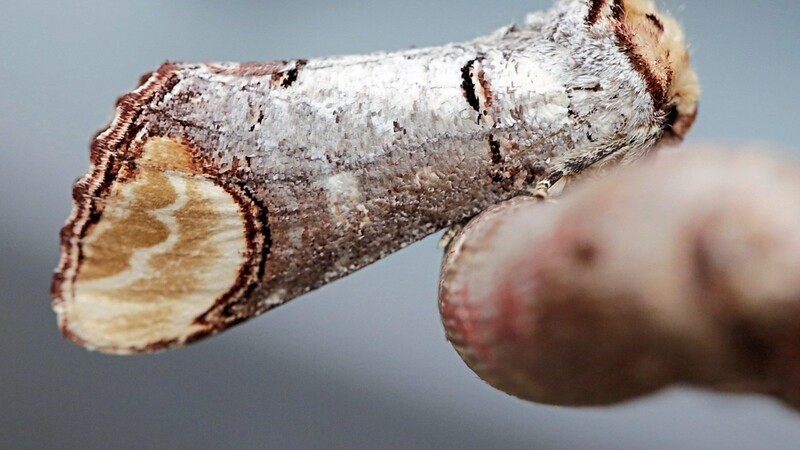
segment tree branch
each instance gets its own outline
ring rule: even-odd
[[[448,337],[468,365],[489,384],[523,399],[559,405],[603,405],[630,399],[678,382],[727,391],[741,391],[768,394],[800,408],[800,167],[759,155],[712,150],[676,151],[612,177],[584,184],[555,205],[520,198],[497,206],[472,220],[450,246],[445,258],[440,291],[440,308]]]

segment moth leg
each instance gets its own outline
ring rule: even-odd
[[[539,200],[544,201],[548,200],[550,196],[550,189],[552,185],[549,179],[545,179],[540,181],[530,188],[529,189],[530,194],[535,198]]]
[[[465,226],[468,223],[469,219],[459,222],[452,225],[446,230],[444,234],[440,239],[438,243],[439,248],[445,249],[449,246],[452,241],[460,232]]]
[[[566,164],[562,163],[556,165],[550,169],[546,176],[530,186],[524,191],[529,195],[540,201],[546,201],[550,199],[551,194],[550,190],[558,181],[565,177],[569,177],[571,174]]]
[[[563,179],[565,183],[564,186],[572,180],[574,176],[579,174],[590,168],[595,164],[613,155],[618,150],[614,147],[601,147],[594,150],[587,155],[575,157],[563,160],[551,167],[549,172],[546,177],[540,180],[528,189],[529,193],[536,198],[542,200],[547,200],[550,196],[550,189],[558,182]]]

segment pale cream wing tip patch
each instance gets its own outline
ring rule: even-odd
[[[235,286],[248,252],[246,220],[235,198],[211,179],[193,170],[189,151],[182,144],[163,138],[154,138],[147,142],[139,159],[135,176],[112,185],[99,221],[80,237],[82,256],[75,269],[72,283],[63,290],[56,308],[64,332],[87,347],[110,353],[132,353],[159,349],[182,343],[199,333],[207,332],[209,325],[198,320]]]

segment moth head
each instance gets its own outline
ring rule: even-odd
[[[640,40],[646,59],[652,70],[664,85],[665,97],[662,107],[665,133],[663,140],[675,142],[681,141],[691,128],[697,116],[699,98],[701,90],[696,72],[690,67],[690,56],[682,28],[672,16],[664,12],[659,12],[651,0],[626,0],[627,10],[626,20],[633,32],[635,41]]]
[[[659,10],[651,0],[591,0],[588,21],[597,21],[593,26],[609,26],[613,28],[619,46],[629,58],[635,70],[643,77],[664,131],[662,142],[679,142],[688,133],[696,118],[698,107],[698,101],[701,91],[697,75],[690,66],[690,56],[682,28],[670,14]]]

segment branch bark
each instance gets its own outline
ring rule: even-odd
[[[471,221],[452,243],[445,257],[440,293],[440,308],[448,337],[469,366],[487,383],[523,399],[559,405],[604,405],[646,394],[677,382],[721,390],[769,394],[800,409],[800,167],[757,154],[706,150],[676,151],[607,179],[585,183],[557,204],[544,204],[521,198],[494,207]]]

